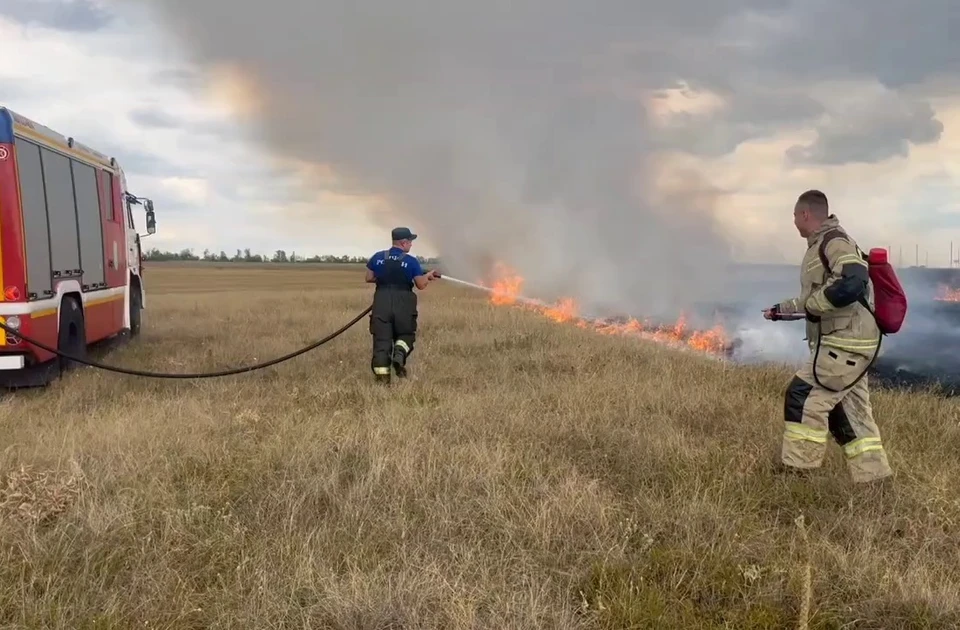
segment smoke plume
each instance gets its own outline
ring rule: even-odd
[[[408,224],[436,245],[453,274],[475,279],[496,259],[516,266],[527,279],[525,287],[545,298],[572,294],[593,310],[668,315],[696,300],[708,300],[722,293],[729,249],[713,217],[714,194],[695,175],[683,175],[666,190],[659,186],[645,108],[650,88],[673,87],[669,77],[622,67],[622,48],[656,36],[669,21],[683,20],[685,30],[706,28],[729,3],[674,2],[667,10],[635,2],[605,2],[602,10],[583,0],[522,0],[477,2],[461,0],[292,0],[273,2],[238,0],[140,0],[153,5],[200,65],[237,67],[258,89],[263,139],[277,153],[332,169],[343,189],[384,196],[394,209],[389,224]]]

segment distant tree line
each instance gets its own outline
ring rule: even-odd
[[[314,255],[310,257],[299,255],[295,252],[288,253],[284,250],[276,250],[271,257],[252,253],[250,248],[238,249],[232,257],[222,250],[217,255],[206,248],[200,256],[191,249],[184,249],[178,252],[164,251],[154,248],[144,252],[143,257],[145,261],[192,261],[226,263],[326,263],[361,264],[366,263],[367,257],[340,255]],[[426,264],[438,264],[438,259],[416,256],[420,262]]]

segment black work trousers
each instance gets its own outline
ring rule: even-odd
[[[400,288],[379,287],[374,293],[372,309],[370,316],[370,331],[373,337],[373,346],[371,367],[376,375],[388,374],[395,352],[399,350],[400,366],[405,365],[406,359],[413,350],[417,329],[417,295],[411,290]]]

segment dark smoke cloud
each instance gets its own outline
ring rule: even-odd
[[[721,155],[742,141],[820,115],[824,105],[802,94],[804,80],[868,78],[902,85],[957,67],[941,20],[956,10],[941,0],[907,13],[904,2],[853,0],[834,10],[820,1],[758,0],[676,0],[667,4],[626,0],[489,0],[292,0],[265,2],[239,0],[139,0],[155,7],[201,65],[228,64],[239,67],[257,83],[264,106],[263,137],[276,152],[334,168],[345,188],[386,195],[398,211],[392,223],[409,222],[434,243],[457,270],[470,276],[493,258],[517,264],[536,287],[554,294],[574,294],[597,307],[657,314],[726,293],[728,249],[711,212],[717,195],[695,174],[682,174],[666,195],[655,189],[656,149],[679,146]],[[730,106],[689,135],[675,128],[660,133],[646,125],[643,94],[677,86],[681,82],[728,97]],[[821,128],[821,140],[795,157],[826,163],[896,154],[904,140],[929,141],[940,135],[918,105],[888,141],[895,149],[871,149],[831,158],[829,152],[851,150],[830,140],[835,128]],[[856,38],[857,50],[843,48],[852,32],[868,32],[877,40]],[[785,208],[799,191],[785,191]],[[886,52],[891,42],[898,42],[896,57]],[[910,124],[926,125],[918,134]]]

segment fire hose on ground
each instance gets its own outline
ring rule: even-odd
[[[78,357],[26,336],[20,331],[9,327],[4,323],[0,323],[0,328],[13,336],[17,336],[26,343],[51,353],[65,360],[106,371],[125,375],[159,379],[180,379],[184,380],[218,378],[252,372],[277,365],[312,351],[340,336],[356,324],[372,310],[372,304],[336,331],[304,347],[279,357],[266,361],[246,366],[209,372],[193,373],[180,373],[154,372],[109,365],[84,357]],[[467,286],[487,291],[492,291],[487,287],[445,276],[440,278]],[[523,301],[536,302],[525,297]]]
[[[12,335],[16,335],[25,342],[69,361],[110,372],[147,378],[166,379],[182,379],[186,380],[224,377],[256,371],[282,363],[313,350],[323,345],[341,335],[358,322],[371,311],[373,306],[369,306],[338,330],[302,348],[277,358],[251,365],[211,372],[197,373],[176,373],[154,372],[116,366],[107,365],[88,358],[75,356],[25,336],[20,332],[0,323],[0,328]]]

